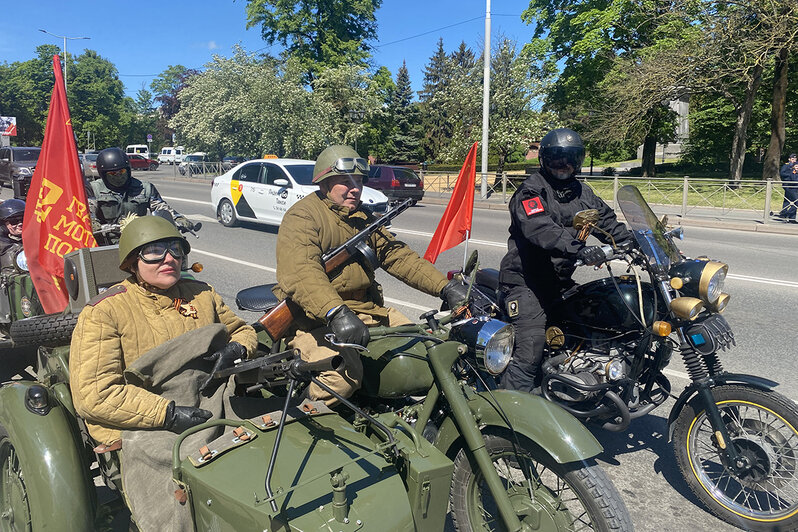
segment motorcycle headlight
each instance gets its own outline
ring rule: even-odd
[[[495,375],[501,374],[510,362],[514,343],[514,330],[512,326],[504,322],[488,318],[473,318],[455,327],[453,332],[455,336],[472,350],[481,369]]]
[[[17,255],[15,261],[18,268],[23,271],[28,271],[28,268],[26,256],[24,250],[21,250]]]
[[[672,265],[670,272],[671,276],[680,280],[675,285],[682,284],[680,290],[684,296],[698,297],[711,306],[716,304],[722,292],[729,265],[720,262],[704,260],[691,260]],[[671,286],[675,284],[672,279]]]

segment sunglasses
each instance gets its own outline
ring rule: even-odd
[[[181,241],[177,240],[169,240],[150,243],[143,246],[139,252],[138,256],[145,264],[153,264],[161,262],[166,258],[168,252],[173,258],[181,260],[185,255]]]
[[[340,173],[351,173],[358,169],[364,173],[368,173],[369,169],[368,161],[362,158],[353,158],[340,158],[331,166],[317,173],[316,176],[321,175],[333,170]]]
[[[127,169],[122,168],[124,169],[114,170],[110,170],[106,172],[106,176],[110,176],[114,177],[119,176],[126,176],[127,172]]]

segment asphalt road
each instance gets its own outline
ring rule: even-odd
[[[725,290],[733,297],[724,315],[735,330],[737,347],[722,355],[724,366],[731,371],[756,374],[780,382],[779,391],[792,399],[798,399],[798,383],[794,361],[798,352],[794,337],[796,328],[795,299],[798,294],[798,274],[794,266],[798,258],[798,236],[753,233],[702,227],[686,227],[681,249],[690,256],[705,255],[728,263],[730,268]],[[650,415],[635,421],[627,432],[615,433],[594,429],[594,433],[605,449],[598,459],[623,496],[638,531],[735,530],[707,512],[693,496],[680,476],[667,437],[666,420],[672,400]],[[210,206],[210,183],[172,181],[171,166],[157,172],[136,172],[139,179],[151,178],[163,196],[176,210],[204,224],[198,239],[190,238],[193,260],[202,262],[205,268],[199,277],[213,285],[232,307],[237,291],[252,285],[275,282],[275,249],[277,228],[253,224],[228,229],[216,222],[214,209]],[[473,233],[470,248],[479,250],[481,266],[497,268],[506,248],[508,214],[503,211],[474,211]],[[395,219],[392,230],[421,255],[424,251],[445,207],[421,203]],[[439,305],[438,299],[406,288],[402,283],[380,271],[377,278],[383,285],[387,302],[413,318]],[[462,266],[463,245],[442,254],[436,264],[443,271]],[[677,395],[687,383],[682,362],[676,356],[667,371]],[[577,280],[584,281],[607,273],[582,267],[577,273]],[[245,319],[254,320],[258,314],[240,312]]]

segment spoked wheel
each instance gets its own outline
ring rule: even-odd
[[[24,476],[16,450],[10,439],[6,430],[0,425],[0,531],[32,531],[30,506]]]
[[[798,526],[798,407],[790,400],[775,392],[768,392],[742,386],[719,386],[712,391],[732,442],[746,467],[743,473],[734,472],[725,466],[718,451],[718,441],[702,406],[699,401],[693,400],[681,413],[676,423],[674,434],[674,452],[681,471],[690,488],[715,515],[732,524],[751,530],[795,530]]]
[[[484,439],[494,466],[506,489],[517,515],[525,530],[570,531],[584,530],[613,531],[632,530],[631,520],[624,504],[614,486],[600,467],[591,461],[568,464],[558,464],[534,443],[520,436],[520,448],[504,437],[488,435]],[[454,524],[458,531],[505,531],[505,526],[480,470],[469,459],[465,450],[461,450],[456,458],[450,499]],[[522,468],[528,471],[526,476]]]

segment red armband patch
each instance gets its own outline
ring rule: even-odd
[[[526,212],[527,216],[544,212],[544,208],[541,201],[539,197],[535,197],[523,201],[522,204]]]

